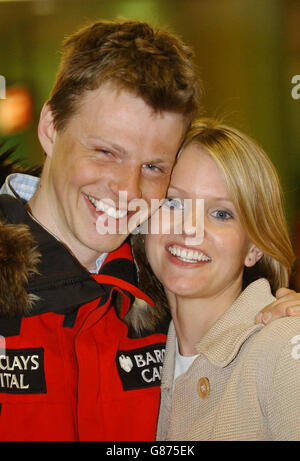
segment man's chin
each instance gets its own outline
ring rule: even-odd
[[[113,251],[120,247],[125,241],[128,236],[128,234],[122,234],[118,235],[106,235],[100,236],[97,238],[97,242],[93,242],[90,248],[100,255],[100,254],[104,253],[108,253]]]

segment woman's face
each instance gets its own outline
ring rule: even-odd
[[[150,264],[155,274],[165,287],[166,293],[171,292],[180,296],[195,298],[214,296],[220,294],[228,289],[240,290],[242,285],[242,277],[244,265],[254,265],[250,261],[253,248],[239,220],[234,206],[229,196],[223,179],[214,161],[200,144],[190,144],[182,153],[173,171],[167,197],[161,209],[152,217],[152,221],[156,222],[161,219],[164,208],[170,208],[171,217],[170,234],[148,234],[145,241],[146,251]],[[204,199],[204,232],[202,241],[191,245],[191,235],[189,229],[185,230],[178,234],[178,219],[179,211],[185,206],[184,199],[192,199],[194,204],[197,199]],[[193,217],[192,223],[196,226],[201,224]]]

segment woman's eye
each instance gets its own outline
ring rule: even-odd
[[[177,209],[175,210],[183,209],[183,205],[182,200],[174,198],[170,198],[168,197],[164,199],[162,206],[165,206],[171,209]]]
[[[223,221],[228,220],[233,218],[233,215],[229,212],[225,210],[217,210],[213,212],[212,215],[213,216],[218,219]]]

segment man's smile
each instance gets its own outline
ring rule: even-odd
[[[115,219],[121,219],[125,217],[128,213],[128,210],[121,210],[109,205],[102,200],[101,199],[97,199],[91,195],[87,195],[88,200],[89,200],[96,209],[96,211],[100,211]]]

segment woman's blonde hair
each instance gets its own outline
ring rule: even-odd
[[[288,285],[294,259],[294,255],[286,224],[283,207],[282,191],[277,173],[271,161],[261,147],[252,139],[236,129],[227,126],[213,119],[199,119],[193,123],[182,147],[181,152],[191,143],[199,144],[207,151],[217,164],[225,181],[230,196],[234,204],[240,220],[250,239],[264,254],[254,268],[245,268],[244,285],[261,276],[266,277],[269,281],[274,292],[280,287]]]

